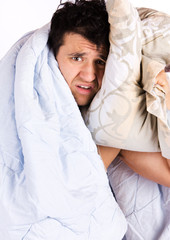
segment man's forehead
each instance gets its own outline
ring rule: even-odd
[[[70,47],[70,50],[74,50],[73,54],[75,53],[84,55],[88,54],[88,49],[89,51],[93,51],[95,52],[99,55],[103,55],[103,56],[107,57],[107,51],[105,46],[101,45],[102,46],[97,46],[96,44],[91,42],[87,39],[82,36],[82,35],[75,33],[65,33],[63,41],[64,39],[63,45]]]

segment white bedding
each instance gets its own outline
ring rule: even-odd
[[[111,191],[102,161],[98,154],[90,133],[85,125],[77,105],[66,82],[63,78],[58,68],[57,63],[53,55],[48,49],[47,44],[49,24],[40,29],[27,35],[17,42],[0,63],[0,132],[0,235],[0,239],[7,240],[54,240],[58,239],[63,240],[69,239],[80,240],[96,240],[111,239],[119,240],[124,236],[127,227],[125,218],[114,198]]]

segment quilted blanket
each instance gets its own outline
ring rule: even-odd
[[[85,125],[78,107],[66,82],[60,72],[55,58],[48,48],[47,43],[49,28],[49,24],[26,35],[14,45],[0,63],[0,162],[0,239],[7,240],[54,240],[58,239],[63,240],[98,240],[109,239],[119,240],[123,238],[127,228],[125,218],[114,198],[109,186],[108,179],[101,159],[98,154],[90,133]]]
[[[128,226],[128,231],[127,229],[125,240],[170,240],[170,188],[162,186],[156,183],[142,177],[136,173],[131,170],[122,160],[118,158],[112,162],[108,169],[108,176],[117,201],[123,212],[127,220]]]

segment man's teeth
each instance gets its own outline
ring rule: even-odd
[[[88,86],[82,86],[82,85],[78,87],[85,89],[90,89],[90,87]]]

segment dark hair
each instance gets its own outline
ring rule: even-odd
[[[51,28],[49,33],[48,44],[49,48],[53,51],[54,55],[56,56],[60,47],[63,43],[65,33],[71,33],[71,32],[75,33],[80,34],[85,38],[99,47],[105,46],[107,51],[109,51],[109,29],[110,27],[108,21],[108,15],[106,10],[105,1],[103,0],[75,0],[75,3],[70,2],[60,3],[59,7],[52,17],[51,24]]]

